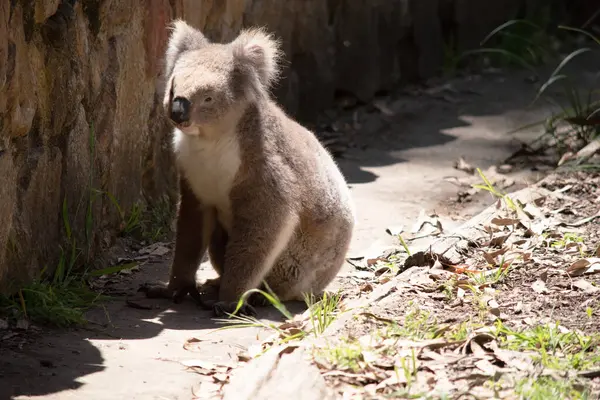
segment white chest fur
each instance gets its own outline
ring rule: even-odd
[[[174,148],[179,168],[188,181],[192,189],[198,198],[204,205],[213,206],[217,209],[218,217],[222,224],[229,228],[231,223],[231,208],[229,195],[241,163],[239,143],[233,135],[214,140],[204,139],[200,137],[187,135],[175,128],[174,137]]]

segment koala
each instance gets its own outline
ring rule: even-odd
[[[178,207],[174,255],[168,285],[149,285],[143,289],[148,297],[168,297],[179,303],[188,293],[218,316],[234,312],[239,299],[248,290],[260,287],[263,282],[283,301],[302,300],[304,292],[320,295],[337,274],[344,262],[355,227],[355,210],[346,181],[332,157],[313,133],[285,113],[271,97],[270,90],[279,77],[280,43],[262,27],[242,30],[238,37],[228,43],[212,43],[200,31],[177,19],[173,24],[165,56],[165,89],[163,107],[173,125],[173,145],[179,177],[180,200]],[[210,282],[218,297],[213,303],[203,301],[196,286],[195,274],[205,251],[219,277]],[[248,315],[257,315],[252,301],[246,301],[239,312]]]

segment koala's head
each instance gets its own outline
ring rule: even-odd
[[[192,27],[182,20],[174,21],[165,57],[165,73],[166,85],[163,105],[167,115],[175,125],[185,133],[194,134],[202,127],[217,124],[225,118],[230,118],[232,110],[241,110],[248,104],[265,97],[278,76],[279,43],[263,30],[255,28],[242,31],[239,36],[228,44],[212,43],[198,30]]]

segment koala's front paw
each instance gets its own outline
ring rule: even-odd
[[[228,316],[228,314],[233,314],[237,307],[238,302],[230,302],[218,301],[213,306],[213,312],[216,317]],[[252,317],[256,317],[257,313],[253,306],[245,303],[240,308],[235,315],[242,315]]]

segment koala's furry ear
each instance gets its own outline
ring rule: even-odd
[[[186,51],[199,49],[211,43],[209,41],[199,30],[194,28],[185,22],[184,20],[179,19],[172,22],[169,28],[172,32],[169,38],[168,44],[165,56],[165,77],[168,79],[172,72],[176,61],[179,56]]]
[[[251,28],[242,31],[238,37],[231,43],[234,56],[237,62],[246,69],[254,70],[260,83],[267,89],[276,81],[279,76],[279,61],[282,55],[280,48],[280,41],[275,38],[263,28]]]

